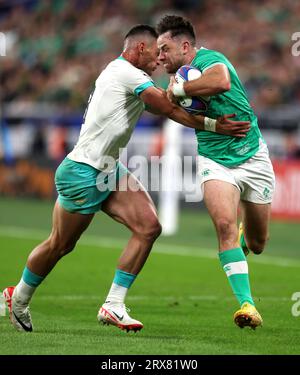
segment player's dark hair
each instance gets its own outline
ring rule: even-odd
[[[190,21],[180,16],[172,15],[165,15],[159,22],[156,29],[159,35],[169,32],[171,33],[172,38],[179,35],[183,35],[188,36],[192,44],[194,47],[196,40],[194,29]]]
[[[128,37],[132,37],[137,35],[146,34],[153,37],[153,38],[157,39],[158,35],[156,31],[152,26],[144,24],[141,24],[134,26],[126,35],[124,39],[127,39]]]

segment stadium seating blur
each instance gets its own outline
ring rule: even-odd
[[[124,34],[136,23],[156,24],[160,17],[166,14],[180,14],[189,18],[195,26],[199,46],[218,50],[226,55],[235,66],[247,90],[251,103],[259,117],[260,126],[269,145],[271,156],[278,159],[299,159],[300,139],[300,57],[292,55],[292,35],[299,30],[300,2],[292,0],[234,1],[202,0],[69,0],[0,0],[0,31],[5,37],[6,55],[0,57],[0,115],[1,123],[0,160],[6,167],[20,161],[34,162],[41,168],[55,168],[76,141],[87,100],[98,75],[108,62],[118,56],[122,50]],[[146,113],[141,119],[137,127],[146,128],[152,133],[156,133],[164,120]],[[169,78],[161,68],[153,75],[156,83],[165,88]],[[192,134],[188,133],[185,139],[192,139]],[[155,148],[150,141],[148,150]]]
[[[194,24],[198,35],[198,44],[221,51],[229,57],[238,69],[240,75],[247,88],[253,105],[258,109],[273,108],[280,104],[298,104],[300,99],[300,59],[291,59],[291,34],[296,31],[299,24],[300,3],[296,1],[272,0],[254,1],[190,1],[125,0],[104,0],[100,1],[58,0],[51,1],[25,0],[0,0],[0,30],[7,35],[7,57],[1,61],[1,98],[4,103],[16,100],[55,103],[69,110],[84,109],[87,96],[98,74],[106,64],[120,53],[124,34],[136,23],[147,23],[154,24],[161,15],[168,13],[182,13],[189,17]]]

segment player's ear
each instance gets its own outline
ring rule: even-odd
[[[189,41],[185,40],[187,41],[183,41],[182,44],[182,50],[183,54],[189,53],[188,52],[190,48],[190,44]]]
[[[138,52],[141,54],[143,54],[145,49],[145,43],[144,42],[140,42],[138,45]]]

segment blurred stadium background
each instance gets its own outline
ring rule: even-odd
[[[300,151],[300,57],[292,55],[293,34],[300,31],[300,2],[292,0],[237,1],[199,0],[42,0],[0,0],[0,139],[0,288],[18,279],[28,252],[50,230],[52,205],[56,196],[53,178],[55,169],[77,140],[86,103],[98,75],[108,62],[118,56],[122,50],[124,34],[136,23],[148,23],[154,25],[162,15],[175,13],[185,15],[194,23],[198,38],[198,45],[219,50],[232,61],[246,87],[251,102],[259,118],[259,125],[268,144],[277,179],[271,227],[271,240],[265,255],[251,261],[258,262],[254,285],[260,295],[279,296],[280,313],[289,321],[285,324],[282,346],[278,340],[279,333],[269,332],[275,345],[258,345],[253,337],[245,339],[244,344],[253,344],[257,348],[224,347],[223,353],[282,353],[299,353],[300,347],[294,341],[292,350],[287,349],[292,336],[285,336],[289,328],[298,329],[290,313],[292,293],[299,289]],[[140,289],[135,289],[135,294],[153,293],[146,288],[154,269],[162,269],[155,284],[165,295],[168,309],[181,304],[185,291],[173,300],[164,284],[163,264],[171,267],[170,276],[176,278],[175,289],[179,293],[180,285],[186,283],[189,296],[204,292],[194,290],[200,279],[202,287],[218,267],[215,258],[202,276],[191,272],[198,255],[207,266],[217,246],[213,227],[201,202],[185,202],[184,193],[174,198],[180,208],[178,231],[171,236],[159,238],[154,254],[160,254],[161,258],[151,258],[145,269]],[[117,254],[112,255],[107,251],[112,248],[120,249],[128,235],[126,230],[102,216],[89,229],[86,238],[79,247],[101,247],[108,261],[102,264],[103,298],[110,283]],[[164,153],[163,133],[166,119],[144,113],[127,148],[127,156],[144,155],[150,162],[150,157]],[[161,351],[163,346],[153,347],[153,353],[218,353],[213,346],[200,347],[193,341],[193,347],[176,346],[170,338],[165,352]],[[196,147],[193,131],[181,128],[180,138],[180,155],[196,156]],[[75,256],[63,261],[65,266],[56,271],[59,279],[68,282],[72,279],[67,266],[76,274]],[[175,269],[182,255],[192,256],[186,262],[186,272],[181,280]],[[159,86],[166,87],[169,78],[159,69],[153,78]],[[49,299],[41,301],[42,306],[59,294],[58,287],[48,282]],[[220,271],[221,289],[216,291],[212,283],[210,292],[231,295]],[[205,303],[211,304],[212,310],[207,313],[207,318],[218,319],[214,312],[215,300],[208,297]],[[141,297],[140,313],[147,314],[146,305],[149,301]],[[159,207],[164,197],[150,191]],[[76,348],[66,354],[81,353],[80,341]],[[128,341],[128,353],[135,353],[135,346]],[[87,284],[82,284],[81,294],[89,293]],[[20,353],[28,353],[26,345],[19,345]],[[14,354],[17,349],[13,346],[3,354]],[[88,346],[85,353],[100,353]],[[269,308],[275,300],[270,299],[263,305]],[[234,303],[230,299],[231,307],[226,313],[230,316]],[[7,328],[7,337],[17,343]],[[91,301],[96,293],[97,287],[93,286]],[[50,347],[44,349],[46,354],[54,352]],[[270,279],[276,290],[267,287]],[[35,343],[37,354],[41,353],[39,345]],[[175,326],[184,336],[184,326],[179,328]],[[58,322],[53,329],[59,331]],[[172,255],[172,261],[165,254]]]
[[[167,13],[180,13],[189,17],[194,24],[198,35],[198,44],[222,51],[234,63],[242,80],[245,84],[252,104],[259,117],[259,124],[268,143],[277,174],[277,190],[273,207],[274,214],[300,219],[300,196],[297,188],[300,178],[298,161],[300,157],[300,58],[292,55],[292,36],[299,28],[300,3],[292,0],[238,1],[152,0],[103,0],[99,1],[61,0],[0,0],[0,31],[5,37],[5,56],[1,56],[1,92],[0,195],[32,197],[54,199],[53,171],[73,145],[77,138],[87,100],[99,73],[108,62],[120,54],[125,33],[136,23],[149,23],[154,25],[161,16]],[[128,149],[128,158],[133,154],[149,157],[161,152],[160,132],[165,119],[145,113],[138,125]],[[182,138],[182,154],[195,156],[196,150],[193,132],[184,128]],[[166,87],[168,78],[160,68],[154,78],[158,85]]]

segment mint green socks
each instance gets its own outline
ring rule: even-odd
[[[236,248],[228,250],[219,253],[220,262],[227,276],[233,292],[241,305],[245,302],[248,302],[254,306],[254,303],[251,294],[248,272],[248,265],[244,254],[241,248]]]
[[[132,284],[134,281],[137,275],[132,274],[119,269],[116,269],[115,276],[113,282],[118,285],[125,287],[129,289]]]
[[[25,266],[22,276],[23,281],[30,286],[36,288],[44,279],[44,277],[38,275],[32,272]]]
[[[25,266],[22,276],[21,280],[19,282],[16,286],[17,293],[18,297],[18,302],[19,302],[24,305],[28,305],[36,289],[44,279],[45,278],[36,274],[31,271]]]

